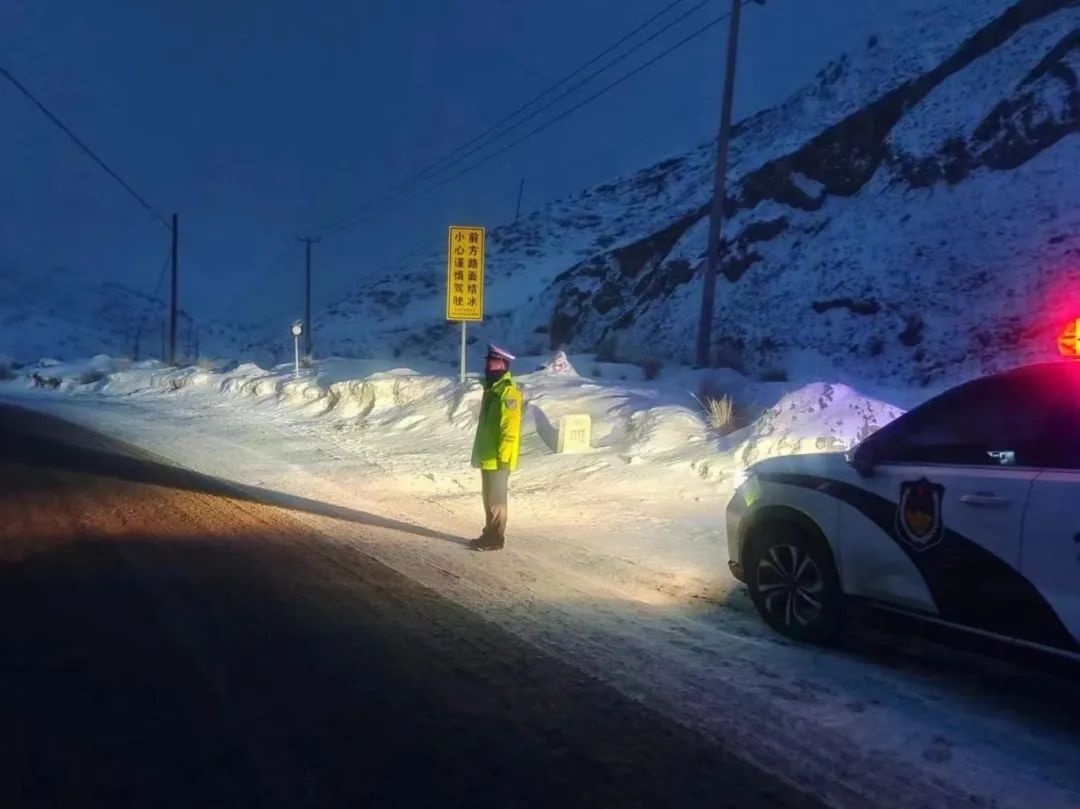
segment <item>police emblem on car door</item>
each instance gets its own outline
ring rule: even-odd
[[[901,483],[899,501],[897,505],[896,528],[900,537],[917,549],[922,550],[937,544],[944,537],[944,524],[942,518],[942,505],[944,486],[933,483],[924,478],[914,481],[905,481]]]

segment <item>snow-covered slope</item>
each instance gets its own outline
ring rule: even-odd
[[[1080,137],[1080,6],[1073,0],[949,0],[900,15],[862,50],[831,65],[785,104],[740,123],[733,144],[726,250],[717,297],[714,349],[717,363],[757,372],[775,369],[809,379],[828,374],[928,384],[1052,353],[1057,322],[1080,311]],[[623,179],[595,188],[489,233],[488,320],[475,336],[507,341],[525,353],[565,344],[581,352],[604,346],[631,360],[653,354],[691,362],[711,191],[711,144]],[[319,321],[322,350],[361,356],[391,352],[450,360],[456,344],[443,318],[444,255],[437,249],[363,291],[333,304]]]
[[[24,364],[45,357],[68,359],[96,354],[108,354],[136,359],[163,356],[169,315],[167,305],[160,300],[118,284],[87,281],[85,277],[70,269],[54,268],[44,272],[28,272],[4,265],[0,270],[0,355]],[[181,311],[178,332],[178,350],[183,357],[249,355],[262,359],[266,352],[255,346],[256,340],[240,327],[210,322],[194,322],[186,312]]]

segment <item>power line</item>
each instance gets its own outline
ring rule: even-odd
[[[326,230],[324,233],[337,232],[372,221],[387,213],[424,196],[475,170],[568,117],[575,112],[604,95],[691,42],[731,16],[730,12],[715,18],[652,58],[606,85],[591,95],[517,139],[453,174],[419,192],[384,207],[376,213],[360,218],[353,218]]]
[[[167,249],[161,270],[152,297],[152,301],[156,300],[160,303],[164,303],[158,299],[159,297],[162,285],[164,281],[165,273],[169,266],[171,257],[171,245]]]
[[[697,4],[658,30],[629,50],[618,56],[567,89],[510,126],[502,129],[458,156],[460,158],[469,157],[536,117],[610,69],[628,58],[706,5],[709,0],[701,0]]]
[[[273,258],[265,262],[260,262],[260,266],[266,269],[264,273],[246,283],[243,288],[232,296],[233,307],[238,307],[247,302],[249,309],[252,313],[249,323],[252,327],[262,328],[273,322],[295,319],[296,312],[293,304],[272,303],[268,302],[267,296],[273,294],[276,298],[280,296],[269,284],[286,270],[292,269],[287,262],[292,260],[290,253],[294,244],[294,237],[289,235],[280,237],[280,248]],[[260,313],[256,318],[255,312]]]
[[[417,247],[402,255],[383,263],[377,273],[384,274],[391,270],[402,266],[409,260],[434,249],[445,242],[445,235],[441,234],[435,238],[423,242]]]
[[[643,41],[608,62],[528,114],[511,124],[496,131],[489,137],[481,139],[473,146],[458,155],[456,159],[463,159],[472,156],[538,116],[615,66],[630,57],[693,14],[707,4],[708,0],[702,0],[684,13],[653,33]],[[430,173],[435,174],[441,173],[442,169]]]
[[[155,303],[164,303],[159,300],[160,289],[163,283],[166,271],[169,267],[171,256],[171,244],[166,252],[162,267],[153,293],[147,302],[142,314],[137,323],[135,337],[134,355],[137,361],[139,356],[143,331],[150,313]]]
[[[128,192],[145,209],[171,230],[171,226],[165,218],[99,157],[66,125],[38,99],[17,79],[4,67],[0,64],[0,75],[7,79],[46,116],[57,126],[70,137],[73,142]]]
[[[318,230],[330,230],[345,221],[366,212],[368,208],[396,195],[398,191],[406,190],[420,180],[441,170],[446,163],[461,156],[468,156],[489,143],[521,125],[629,56],[706,4],[709,0],[703,0],[648,38],[561,94],[544,106],[490,138],[489,134],[498,130],[534,105],[636,36],[670,11],[689,0],[675,0],[611,45],[562,77],[539,94],[478,134],[427,166],[412,174],[367,202],[361,210],[331,220]],[[474,148],[465,155],[460,154],[486,138],[485,142]]]
[[[556,89],[572,79],[645,29],[667,13],[688,0],[675,0],[664,8],[623,36],[609,47],[597,54],[575,69],[561,78],[524,105],[519,107],[481,133],[461,145],[438,162],[444,162],[453,158],[461,151],[470,146],[492,131],[513,119]],[[694,6],[691,12],[704,5],[707,0]],[[686,15],[675,21],[681,21]]]

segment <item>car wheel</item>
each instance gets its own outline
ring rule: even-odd
[[[776,631],[801,642],[823,644],[831,640],[840,628],[843,614],[843,598],[832,557],[824,540],[813,538],[796,526],[780,522],[763,525],[750,548],[746,579],[752,600],[766,623]]]

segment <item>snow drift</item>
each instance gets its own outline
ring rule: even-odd
[[[566,354],[559,354],[535,372],[517,377],[525,396],[523,457],[534,459],[554,453],[557,425],[564,415],[586,413],[593,421],[593,451],[589,465],[601,458],[617,461],[617,466],[646,464],[656,469],[677,469],[703,480],[729,484],[736,468],[778,455],[847,449],[903,412],[841,384],[816,383],[798,388],[726,377],[727,387],[756,402],[762,414],[749,425],[725,437],[709,427],[706,416],[690,391],[697,374],[646,383],[604,383],[578,375]],[[220,368],[173,368],[156,361],[137,363],[101,355],[89,360],[63,363],[51,359],[10,372],[15,385],[65,393],[115,395],[149,394],[177,396],[213,394],[221,399],[277,409],[337,426],[337,431],[362,432],[370,442],[384,443],[388,464],[393,456],[427,457],[427,467],[439,466],[441,457],[466,457],[483,395],[479,380],[471,379],[463,390],[452,378],[399,368],[370,372],[370,363],[332,360],[317,364],[310,373],[297,377],[287,365],[269,371],[252,363]],[[711,378],[708,385],[722,385],[726,381]]]

